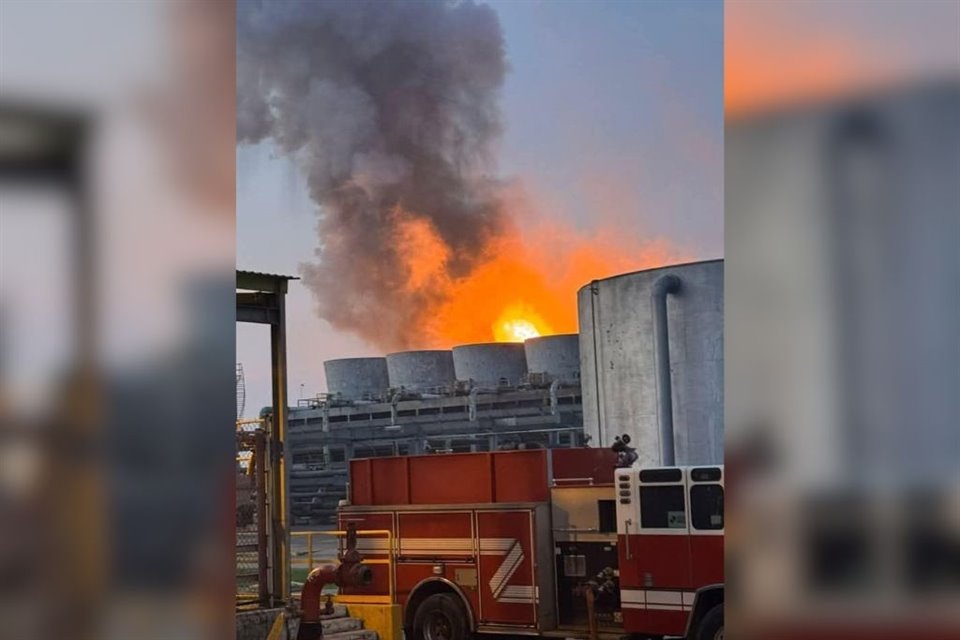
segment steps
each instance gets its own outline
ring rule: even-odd
[[[326,632],[323,636],[325,640],[378,640],[378,634],[374,631],[361,629],[356,631],[349,631],[327,635]]]
[[[324,640],[378,640],[377,632],[363,628],[361,619],[349,617],[347,607],[341,604],[335,604],[333,613],[329,615],[322,615],[321,620]]]

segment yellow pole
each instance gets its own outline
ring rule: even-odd
[[[313,568],[313,533],[309,531],[307,535],[308,549],[308,574]]]

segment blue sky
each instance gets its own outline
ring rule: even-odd
[[[611,226],[642,239],[664,238],[682,254],[701,260],[723,256],[723,5],[718,1],[651,2],[523,1],[497,0],[489,3],[500,16],[510,67],[501,102],[506,128],[498,156],[501,176],[517,178],[542,209],[587,233],[599,226]],[[268,145],[237,149],[237,267],[296,275],[298,263],[310,258],[316,245],[315,208],[290,161],[275,157]],[[291,399],[325,390],[322,362],[328,358],[377,354],[374,350],[348,334],[336,332],[314,315],[309,292],[292,282],[288,305],[289,392]],[[268,334],[265,327],[238,325],[237,360],[245,365],[249,416],[269,401]]]

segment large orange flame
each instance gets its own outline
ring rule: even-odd
[[[450,276],[451,251],[428,221],[397,211],[398,250],[406,266],[406,286],[411,292],[436,294],[428,297],[437,301],[435,306],[425,310],[422,322],[422,347],[445,348],[458,344],[490,341],[519,342],[531,337],[578,331],[577,291],[592,280],[619,273],[659,266],[681,257],[663,241],[641,243],[626,239],[614,229],[606,228],[587,234],[578,233],[560,223],[540,221],[491,239],[482,258],[465,277]]]

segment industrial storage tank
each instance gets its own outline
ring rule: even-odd
[[[455,381],[453,352],[449,350],[421,350],[392,353],[386,356],[386,361],[388,372],[390,387],[399,388],[419,393],[424,393],[451,386]]]
[[[578,291],[582,391],[585,433],[591,437],[593,446],[610,446],[616,436],[628,433],[643,465],[686,465],[723,463],[723,260],[712,260],[629,273],[593,282]]]
[[[523,343],[482,343],[457,346],[452,349],[456,379],[464,382],[472,380],[474,386],[489,390],[507,386],[518,387],[527,371],[525,351]]]
[[[337,394],[346,399],[353,400],[358,400],[382,397],[389,386],[387,363],[384,357],[361,357],[330,360],[324,362],[328,393]]]
[[[579,334],[558,334],[528,339],[524,343],[527,367],[529,374],[546,374],[551,379],[559,380],[563,384],[571,385],[579,384],[581,372]]]

